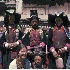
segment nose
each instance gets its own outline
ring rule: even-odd
[[[33,22],[33,25],[37,23],[35,22]]]
[[[39,60],[35,61],[38,63],[39,63]]]

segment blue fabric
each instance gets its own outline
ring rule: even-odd
[[[25,58],[24,61],[24,69],[30,69],[30,61],[29,60]]]
[[[69,28],[65,28],[65,31],[68,38],[70,39],[70,33],[68,29]]]
[[[70,39],[70,31],[68,34],[68,38]]]
[[[66,65],[66,69],[70,69],[70,52],[68,58]]]

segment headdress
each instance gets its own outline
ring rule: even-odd
[[[19,23],[21,16],[20,14],[14,12],[16,11],[12,9],[8,9],[10,10],[6,10],[6,14],[4,18],[4,23],[6,27],[6,28],[10,25],[14,25],[14,26],[18,24],[19,24]]]
[[[69,21],[67,15],[64,14],[64,12],[55,12],[55,15],[49,14],[48,15],[48,20],[52,27],[53,25],[54,27],[55,22],[55,18],[59,17],[60,18],[62,19],[63,23],[61,23],[65,26],[67,26],[67,24]]]

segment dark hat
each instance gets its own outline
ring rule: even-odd
[[[12,9],[8,9],[7,11],[6,9],[6,14],[4,18],[4,23],[7,28],[9,25],[15,25],[19,24],[20,19],[21,17],[21,15],[17,13],[14,12],[16,11]]]
[[[67,26],[67,24],[69,21],[67,15],[64,14],[64,12],[55,12],[55,15],[49,14],[48,15],[48,20],[51,24],[53,27],[55,24],[55,18],[59,17],[60,18],[62,19],[64,27],[65,26]]]
[[[64,13],[62,12],[55,12],[55,18],[59,17],[60,18],[63,20],[63,18],[62,18]]]
[[[5,11],[7,12],[6,13],[4,17],[4,23],[7,28],[9,25],[14,25],[15,16],[14,15],[14,10],[13,9],[9,9]]]
[[[19,23],[21,17],[21,14],[17,13],[13,14],[15,15],[15,19],[14,23],[16,24],[20,24]]]
[[[50,14],[48,14],[48,21],[49,25],[53,27],[55,22],[55,18],[54,15]]]
[[[8,9],[7,8],[6,13],[10,14],[14,14],[15,10],[13,9]]]

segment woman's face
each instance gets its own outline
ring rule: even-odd
[[[27,52],[26,48],[22,48],[19,52],[19,56],[22,58],[26,58]]]
[[[61,26],[62,22],[62,19],[58,17],[58,18],[55,19],[56,24],[58,27]]]
[[[35,56],[34,60],[36,63],[40,63],[42,60],[40,56]]]

